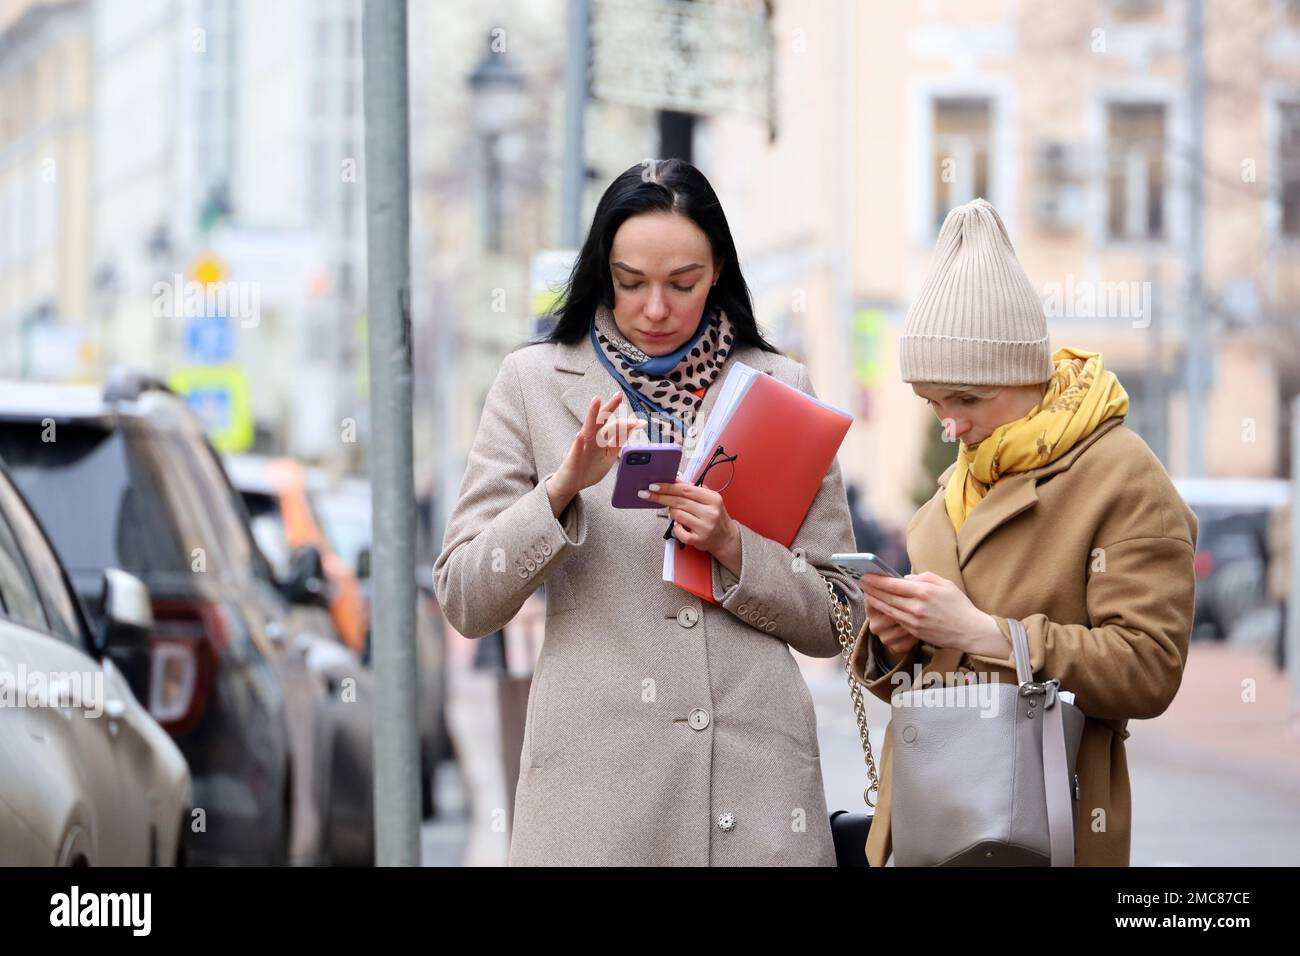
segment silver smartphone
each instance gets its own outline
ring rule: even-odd
[[[849,574],[859,577],[866,574],[879,574],[899,578],[904,577],[898,571],[891,567],[874,554],[875,553],[839,553],[833,554],[831,560],[834,565]]]

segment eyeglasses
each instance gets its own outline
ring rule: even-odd
[[[727,455],[724,448],[719,445],[715,449],[704,469],[694,483],[698,487],[705,487],[720,493],[726,489],[734,478],[734,463],[738,458],[737,454]],[[670,521],[663,537],[666,541],[672,539],[676,519]],[[686,546],[685,542],[678,541],[678,550],[684,550]],[[711,474],[713,480],[708,480]]]

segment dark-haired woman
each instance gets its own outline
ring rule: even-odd
[[[530,692],[510,854],[513,865],[834,865],[812,701],[790,649],[821,658],[840,652],[823,573],[850,604],[855,629],[865,620],[859,585],[829,565],[832,552],[852,550],[851,522],[838,465],[832,465],[790,549],[731,519],[718,492],[682,482],[661,485],[649,497],[663,509],[616,509],[610,504],[619,448],[630,440],[674,441],[688,445],[707,417],[728,370],[739,360],[811,394],[808,373],[760,335],[722,206],[703,174],[686,162],[668,160],[636,165],[619,176],[604,193],[556,314],[559,321],[548,339],[508,354],[489,394],[434,575],[439,599],[452,625],[468,636],[488,634],[509,620],[532,591],[546,582],[547,631]],[[676,538],[712,556],[714,605],[661,579],[665,528],[671,517]]]

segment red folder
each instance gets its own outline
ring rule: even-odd
[[[715,442],[729,455],[737,454],[734,475],[721,494],[729,515],[755,532],[790,547],[851,424],[851,415],[823,404],[798,389],[778,381],[769,374],[758,373]],[[718,603],[713,596],[711,554],[689,546],[675,552],[673,582],[710,603]],[[713,450],[704,455],[705,463]]]

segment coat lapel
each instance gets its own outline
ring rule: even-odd
[[[909,556],[914,566],[921,567],[953,582],[969,594],[962,574],[979,545],[1005,523],[1036,505],[1038,501],[1037,483],[1045,477],[1066,470],[1088,446],[1122,422],[1123,418],[1113,418],[1106,421],[1059,459],[1038,469],[1010,476],[997,483],[977,506],[971,510],[959,533],[955,532],[944,505],[942,492],[956,466],[950,466],[937,481],[941,492],[933,507],[923,508],[914,527],[908,533]],[[961,652],[947,647],[935,650],[927,670],[942,674],[954,670],[961,659]]]
[[[584,339],[576,344],[559,346],[555,363],[556,370],[565,372],[572,381],[562,392],[562,401],[580,425],[584,421],[589,404],[594,396],[600,395],[604,399],[610,398],[618,387],[602,364],[598,360],[588,340]],[[616,412],[616,417],[625,417],[628,413],[624,404]]]
[[[963,579],[962,566],[958,559],[958,540],[941,498],[935,507],[923,507],[914,526],[909,530],[907,538],[909,555],[913,568],[922,568],[955,583],[963,592],[967,590]],[[954,671],[961,660],[962,652],[951,648],[935,648],[931,660],[924,665],[927,672],[942,674]],[[941,480],[945,483],[949,469]]]
[[[1110,430],[1122,423],[1123,418],[1112,418],[1102,423],[1090,434],[1059,459],[1037,469],[1009,476],[996,484],[979,504],[971,510],[956,539],[958,561],[962,569],[967,565],[979,545],[1004,524],[1037,504],[1038,498],[1037,487],[1039,482],[1048,476],[1067,470],[1085,449]],[[951,530],[951,522],[947,519],[946,508],[934,509],[939,512]],[[940,480],[941,487],[946,485],[951,467]]]

